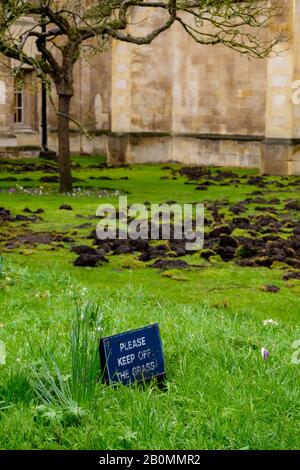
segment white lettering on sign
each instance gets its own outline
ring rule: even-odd
[[[119,358],[118,359],[118,366],[123,366],[129,364],[133,362],[135,358],[135,356],[134,354],[130,354],[128,355],[123,356]]]
[[[132,368],[132,374],[136,377],[140,376],[146,372],[149,372],[155,370],[156,366],[156,363],[153,361],[149,362],[151,363],[147,363],[140,366],[136,366]]]
[[[138,347],[145,346],[146,346],[146,342],[145,337],[142,337],[135,339],[120,343],[120,351],[128,351]]]
[[[117,374],[118,380],[122,381],[124,380],[128,380],[130,378],[129,374],[129,370],[123,370],[125,371],[117,372]]]
[[[151,354],[151,350],[149,347],[148,349],[142,350],[141,349],[138,353],[138,359],[141,360],[146,359],[144,358],[149,358]]]

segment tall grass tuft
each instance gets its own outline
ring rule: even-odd
[[[66,413],[77,418],[84,414],[83,408],[90,409],[94,407],[99,367],[98,347],[101,328],[102,318],[99,313],[99,306],[92,303],[88,303],[83,305],[77,305],[75,317],[72,324],[72,332],[70,362],[70,368],[67,374],[63,373],[53,355],[48,354],[39,365],[33,367],[33,387],[36,394],[42,405],[39,409],[49,416],[49,408],[58,408],[60,412]]]
[[[97,378],[99,374],[99,359],[98,350],[99,338],[101,330],[102,318],[99,313],[99,306],[94,304],[86,304],[82,306],[77,305],[76,314],[73,321],[72,332],[72,374],[71,391],[73,399],[79,404],[84,405],[90,405],[94,402],[95,396]]]
[[[73,407],[76,405],[72,397],[69,381],[69,376],[63,374],[54,357],[49,353],[40,365],[33,368],[33,374],[34,378],[33,385],[35,393],[43,405],[48,406],[58,406],[62,408]]]

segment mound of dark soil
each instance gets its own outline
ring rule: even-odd
[[[278,286],[272,285],[262,285],[261,287],[261,291],[262,290],[266,292],[276,293],[280,291],[280,288]]]
[[[73,262],[74,266],[89,267],[95,267],[101,265],[105,262],[107,261],[104,256],[98,253],[93,254],[91,253],[81,253],[77,259]]]
[[[182,260],[158,259],[149,267],[165,270],[170,269],[185,269],[190,267],[190,265],[184,261]]]
[[[35,214],[39,214],[44,213],[44,209],[40,208],[39,208],[34,211],[33,212],[30,208],[26,207],[23,210],[23,212],[28,213]]]
[[[289,281],[287,280],[293,279],[300,280],[300,271],[295,271],[297,272],[288,272],[284,274],[282,278],[285,281]]]
[[[30,222],[34,222],[38,221],[43,220],[41,217],[36,215],[26,216],[22,214],[14,216],[12,216],[10,210],[9,210],[2,207],[0,209],[0,222],[16,222],[21,221]],[[35,214],[37,213],[39,212],[35,212]]]
[[[300,211],[300,201],[296,200],[292,200],[285,204],[284,209],[287,210],[293,210]]]
[[[59,181],[59,180],[58,176],[52,175],[54,176],[44,176],[40,178],[40,181],[44,183],[58,183]]]
[[[179,170],[179,174],[186,177],[191,181],[196,181],[200,179],[201,177],[206,176],[206,177],[211,175],[211,170],[205,167],[183,167]]]
[[[0,207],[0,220],[1,222],[8,221],[12,221],[14,220],[12,216],[11,215],[10,210],[3,208],[5,207]]]
[[[50,244],[54,242],[74,242],[73,238],[66,236],[62,233],[50,232],[36,232],[28,231],[15,237],[8,240],[5,245],[6,248],[17,248],[23,245],[28,245],[33,246],[41,244]]]

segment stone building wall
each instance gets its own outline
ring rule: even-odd
[[[258,167],[260,160],[260,143],[264,136],[266,100],[267,60],[251,60],[223,46],[205,46],[196,44],[177,23],[150,44],[142,47],[114,41],[112,45],[112,121],[108,152],[110,162],[115,163],[127,161],[136,162],[176,160],[186,163],[243,166]],[[147,32],[141,17],[137,16],[131,21],[136,24],[135,31],[139,36]],[[161,20],[157,15],[152,15],[152,27],[158,25]]]
[[[13,93],[13,83],[8,62],[4,57],[0,64],[1,71],[0,74],[0,127],[1,137],[4,145],[13,145],[16,143],[16,139],[13,133],[13,109],[12,102],[10,98]]]
[[[165,32],[150,45],[144,46],[129,45],[114,41],[113,48],[113,62],[112,73],[114,82],[112,90],[113,130],[117,132],[168,132],[201,134],[264,135],[265,121],[267,60],[249,59],[221,45],[213,46],[198,45],[176,24],[172,29]]]

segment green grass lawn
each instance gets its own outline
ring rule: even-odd
[[[141,202],[159,203],[174,200],[180,203],[203,202],[206,206],[215,201],[226,201],[220,211],[225,222],[231,218],[229,206],[245,199],[256,189],[261,189],[267,199],[277,198],[276,209],[279,217],[287,217],[295,224],[299,218],[299,211],[285,211],[284,206],[287,200],[299,200],[299,178],[266,177],[267,187],[262,189],[246,183],[248,177],[256,175],[256,170],[229,169],[241,177],[241,184],[212,185],[205,191],[195,191],[195,185],[185,184],[188,180],[176,172],[180,165],[142,165],[118,168],[96,167],[104,160],[98,157],[75,157],[73,176],[77,178],[75,195],[58,195],[56,183],[40,183],[40,177],[56,174],[39,170],[18,172],[15,166],[0,162],[0,204],[13,215],[22,214],[25,207],[35,210],[43,207],[42,220],[35,222],[7,222],[1,224],[0,247],[2,258],[0,273],[0,339],[6,347],[6,363],[0,366],[0,448],[6,449],[299,449],[300,366],[292,362],[293,342],[300,339],[300,280],[283,281],[283,274],[294,269],[283,263],[274,263],[273,267],[241,267],[233,261],[225,262],[217,255],[207,262],[197,252],[182,258],[197,266],[186,270],[159,271],[137,260],[137,255],[108,255],[109,262],[95,268],[72,266],[76,255],[70,252],[71,242],[7,248],[7,241],[28,231],[61,233],[74,239],[76,245],[92,243],[87,237],[98,221],[88,217],[95,215],[98,204],[103,202],[118,205],[118,194],[128,194],[128,203]],[[95,371],[83,396],[72,365],[72,332],[76,318],[86,330],[88,344],[93,348],[101,335],[109,335],[159,322],[166,363],[167,381],[162,389],[155,384],[109,387],[96,380],[100,370]],[[79,354],[91,361],[91,371],[95,366],[94,357],[81,349]],[[262,285],[276,285],[280,290],[275,293],[263,290]],[[260,351],[263,346],[269,350],[270,357],[263,362]],[[87,313],[90,308],[99,319],[88,323]],[[256,214],[255,204],[250,203],[244,215]],[[215,225],[208,209],[207,231]],[[59,210],[60,204],[70,204],[74,210]],[[279,232],[283,239],[289,236],[289,228]],[[26,159],[23,164],[36,164],[36,160]],[[89,222],[89,228],[75,228]]]

